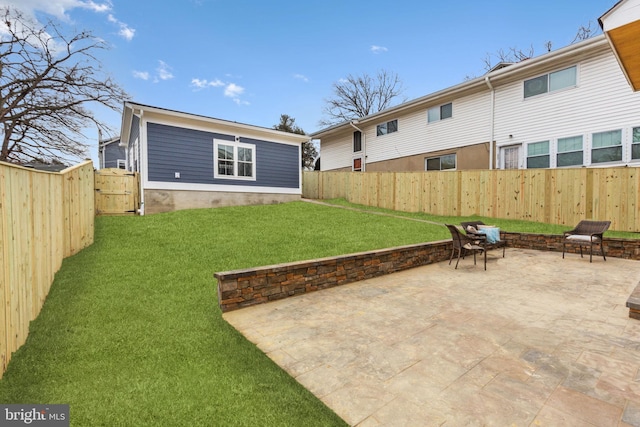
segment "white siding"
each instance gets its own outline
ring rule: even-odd
[[[453,101],[453,114],[451,118],[431,123],[427,123],[427,108],[401,116],[386,118],[377,123],[362,128],[366,135],[366,143],[367,163],[375,162],[432,152],[444,149],[461,147],[490,141],[490,102],[489,93],[473,95]],[[376,135],[376,125],[395,119],[398,119],[398,131],[393,133],[380,136]],[[322,166],[327,153],[332,159],[340,154],[336,153],[343,148],[336,139],[329,144],[322,143]]]
[[[525,99],[523,95],[523,81],[537,75],[523,76],[520,80],[496,89],[495,138],[498,146],[522,144],[526,154],[526,144],[547,140],[551,142],[551,155],[555,153],[555,144],[558,138],[582,135],[584,143],[585,165],[590,165],[591,134],[595,132],[623,129],[623,159],[630,160],[629,148],[632,126],[640,126],[640,94],[632,92],[612,53],[608,51],[578,63],[578,85],[574,88],[570,88]],[[561,64],[554,69],[561,69],[575,64]]]
[[[501,147],[520,145],[525,153],[527,144],[542,141],[550,141],[551,168],[555,165],[554,155],[558,138],[583,136],[584,166],[591,166],[590,150],[592,133],[622,129],[623,160],[619,165],[631,163],[631,148],[632,128],[640,125],[640,93],[634,93],[625,78],[611,50],[602,39],[578,43],[573,51],[571,46],[558,54],[552,52],[538,61],[524,62],[490,74],[495,91],[493,134],[499,153]],[[379,121],[367,120],[358,126],[365,132],[366,164],[435,152],[489,142],[491,138],[492,117],[491,104],[491,92],[489,88],[475,85],[466,91],[467,95],[446,101],[446,91],[435,93],[433,101],[428,98],[411,112],[399,112],[393,117],[393,108],[381,115]],[[321,142],[322,170],[350,167],[353,156],[352,147],[352,131],[347,124],[344,133],[323,137]],[[524,99],[523,90],[524,80],[567,68],[577,65],[577,86]],[[427,109],[447,103],[453,103],[453,117],[433,123],[427,123]],[[398,119],[398,132],[376,137],[376,124]],[[640,165],[637,159],[633,165]],[[472,90],[478,93],[469,94]]]
[[[352,166],[351,162],[353,157],[353,132],[349,132],[346,136],[341,136],[335,139],[321,141],[320,156],[321,170],[333,170]]]

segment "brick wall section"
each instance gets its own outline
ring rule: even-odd
[[[350,283],[424,265],[449,260],[452,248],[450,240],[390,248],[327,258],[215,273],[218,284],[218,300],[221,310],[225,312],[278,299]],[[562,236],[537,234],[501,232],[501,238],[507,241],[507,247],[562,252]],[[640,240],[604,238],[605,255],[613,257],[640,260]],[[567,253],[579,253],[579,245],[567,245]]]
[[[375,277],[419,266],[448,260],[451,254],[451,240],[404,246],[327,258],[239,270],[215,273],[218,284],[218,299],[221,310],[225,312],[253,305]]]

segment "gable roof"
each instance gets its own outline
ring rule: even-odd
[[[573,59],[578,60],[586,55],[610,48],[604,35],[600,35],[533,58],[509,65],[504,64],[500,67],[496,67],[482,76],[406,102],[379,112],[360,118],[340,123],[312,133],[310,137],[318,139],[351,128],[351,123],[362,125],[377,121],[381,121],[387,117],[395,116],[449,102],[461,97],[490,90],[493,86],[513,81],[541,70],[553,63]]]
[[[274,129],[225,120],[211,117],[158,107],[127,101],[125,101],[123,110],[120,139],[121,141],[120,145],[128,146],[128,139],[130,134],[133,115],[140,115],[144,116],[145,113],[152,113],[195,122],[201,125],[213,127],[218,131],[222,130],[234,134],[238,132],[246,133],[290,143],[301,143],[309,141],[310,137],[306,135],[290,133]]]

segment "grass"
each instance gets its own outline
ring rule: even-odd
[[[215,272],[450,238],[448,230],[440,225],[299,202],[279,205],[182,211],[142,217],[97,217],[94,245],[65,260],[39,317],[31,323],[27,343],[15,353],[0,384],[0,403],[69,403],[72,426],[219,425],[335,426],[344,424],[342,420],[224,321],[216,302]],[[567,227],[480,218],[509,230],[558,233]],[[459,223],[461,219],[369,209],[374,211],[433,221]],[[342,206],[365,209],[342,201],[331,201]]]
[[[236,425],[321,426],[344,425],[341,419],[223,320],[216,301],[215,272],[447,238],[448,230],[428,224],[299,202],[281,205],[184,211],[141,217],[97,217],[95,244],[63,262],[39,318],[32,322],[27,343],[14,354],[0,385],[0,403],[70,403],[72,425],[84,426],[155,425]]]
[[[332,199],[323,201],[333,205],[370,212],[381,213],[410,218],[429,221],[441,224],[447,223],[459,225],[460,222],[477,219],[489,224],[495,225],[504,230],[515,232],[546,234],[561,234],[565,231],[570,230],[573,226],[540,223],[529,221],[502,219],[497,219],[489,217],[477,216],[479,215],[461,217],[455,216],[441,216],[418,212],[413,213],[396,211],[374,207],[354,204],[349,202],[344,199]],[[636,239],[640,238],[640,234],[632,232],[614,231],[606,231],[605,236],[610,237]]]

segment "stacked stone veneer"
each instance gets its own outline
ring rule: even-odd
[[[451,240],[405,246],[319,259],[217,273],[215,275],[218,282],[218,301],[223,312],[309,292],[341,285],[419,266],[438,262],[449,259],[451,252]]]
[[[333,257],[216,273],[215,277],[218,283],[218,299],[221,310],[225,312],[253,305],[379,276],[415,267],[448,260],[451,254],[452,246],[451,240],[404,246]],[[507,241],[507,247],[551,251],[562,251],[562,235],[550,235],[501,232],[501,238]],[[640,260],[640,240],[605,238],[604,245],[606,256]],[[567,253],[579,253],[579,245],[567,245]]]

